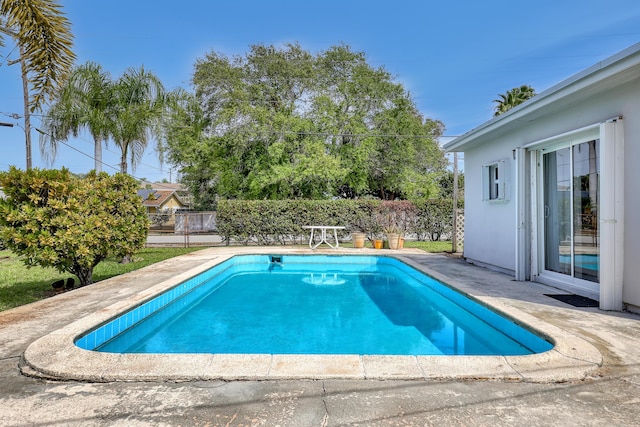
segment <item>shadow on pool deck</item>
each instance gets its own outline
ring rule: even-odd
[[[467,264],[461,260],[409,250],[397,251],[398,256],[484,302],[544,332],[558,341],[557,348],[544,354],[514,358],[486,358],[454,357],[398,358],[357,357],[320,360],[313,356],[290,358],[265,355],[266,360],[242,359],[217,361],[220,355],[177,356],[187,359],[155,360],[138,355],[128,362],[116,354],[106,370],[99,359],[67,352],[76,330],[71,325],[84,329],[83,318],[96,314],[111,317],[112,311],[125,309],[124,299],[148,296],[147,289],[183,273],[240,253],[313,253],[309,250],[277,248],[213,248],[199,251],[26,306],[0,313],[0,395],[4,403],[0,409],[0,425],[63,423],[67,425],[110,425],[119,420],[125,424],[190,423],[230,424],[307,425],[360,423],[370,425],[395,420],[441,423],[444,415],[450,424],[519,424],[529,420],[539,425],[561,423],[564,416],[572,424],[607,422],[616,425],[632,425],[640,416],[640,405],[631,398],[639,392],[640,328],[639,316],[627,313],[604,312],[594,308],[576,308],[543,295],[557,290],[531,282],[515,282],[508,276]],[[76,383],[67,379],[90,381],[172,381],[193,380],[187,383],[147,382]],[[18,369],[20,359],[28,374],[58,379],[57,383],[23,376]],[[339,250],[322,253],[364,253],[391,255],[393,251]],[[241,383],[219,381],[242,377]],[[273,381],[247,381],[253,378],[269,378]],[[464,381],[460,379],[481,379],[485,381]],[[193,377],[194,368],[202,370]]]

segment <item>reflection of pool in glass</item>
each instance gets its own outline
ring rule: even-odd
[[[76,343],[81,348],[105,352],[128,353],[230,353],[303,354],[471,355],[519,355],[543,352],[553,347],[550,343],[448,287],[393,258],[361,256],[283,256],[252,255],[235,257],[182,284],[81,337]]]
[[[596,271],[599,271],[599,254],[575,254],[575,264],[576,268],[579,268]],[[570,265],[571,261],[571,255],[560,255],[560,262],[565,264]]]

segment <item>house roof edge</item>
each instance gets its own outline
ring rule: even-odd
[[[552,104],[558,100],[587,87],[593,86],[629,68],[640,65],[640,43],[637,43],[601,61],[582,71],[577,73],[504,113],[487,121],[442,146],[447,152],[462,151],[480,141],[481,137],[491,133],[532,113]]]

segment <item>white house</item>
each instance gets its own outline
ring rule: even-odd
[[[468,132],[445,145],[447,151],[465,152],[465,234],[464,255],[470,262],[511,273],[517,280],[542,282],[567,291],[599,300],[601,310],[640,310],[640,42],[535,96],[526,102]]]

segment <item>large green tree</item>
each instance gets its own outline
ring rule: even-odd
[[[522,86],[514,88],[503,94],[499,94],[499,98],[493,101],[496,104],[494,108],[494,117],[506,112],[536,95],[534,88],[528,85],[522,85]]]
[[[253,45],[245,56],[227,57],[213,51],[196,62],[193,80],[195,91],[188,108],[174,110],[168,125],[165,150],[170,161],[180,167],[183,181],[189,185],[196,198],[203,202],[219,197],[242,198],[301,198],[354,197],[372,194],[386,198],[407,197],[417,192],[430,193],[431,174],[440,174],[445,165],[444,155],[435,142],[444,128],[440,122],[422,118],[409,94],[383,67],[375,68],[368,64],[364,53],[352,51],[348,46],[340,45],[314,55],[294,43],[281,47]]]
[[[70,135],[77,137],[82,129],[87,129],[94,139],[94,148],[95,170],[99,172],[102,170],[102,144],[108,140],[113,125],[112,120],[114,104],[113,89],[113,83],[108,72],[104,71],[98,63],[88,62],[73,69],[69,79],[60,91],[56,100],[50,107],[43,119],[42,124],[43,133],[40,138],[40,148],[43,155],[51,160],[55,159],[58,143],[67,140]]]
[[[67,169],[57,170],[41,170],[36,168],[23,171],[11,166],[10,171],[0,173],[0,183],[7,197],[0,201],[0,235],[6,246],[21,256],[27,266],[53,267],[59,271],[76,274],[82,287],[91,283],[93,268],[101,261],[111,256],[120,257],[131,254],[144,246],[148,227],[147,215],[136,192],[138,187],[136,180],[125,174],[90,173],[84,178],[75,177]]]
[[[26,168],[32,168],[31,146],[31,113],[40,109],[46,101],[54,96],[59,86],[64,83],[76,57],[72,50],[73,40],[69,22],[63,14],[58,3],[52,0],[2,0],[0,4],[0,47],[4,45],[3,34],[12,38],[18,47],[19,59],[10,63],[20,63],[24,98],[24,107],[26,158]]]
[[[191,191],[194,206],[210,209],[215,206],[216,196],[212,190],[215,186],[213,182],[215,175],[212,168],[213,164],[209,158],[211,151],[206,143],[205,130],[209,123],[200,105],[192,93],[179,88],[167,94],[166,100],[167,104],[167,110],[173,112],[167,118],[164,137],[166,141],[170,141],[171,153],[169,157],[173,159],[179,159],[181,166],[182,180]],[[160,145],[161,155],[168,145]]]

